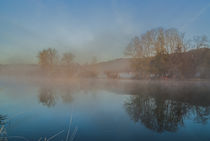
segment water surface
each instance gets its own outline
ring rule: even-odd
[[[118,140],[120,141],[159,140],[163,141],[174,140],[184,141],[189,140],[196,141],[201,140],[205,141],[210,140],[210,126],[209,122],[210,114],[210,93],[209,82],[203,81],[137,81],[123,80],[119,81],[101,80],[82,80],[72,83],[53,83],[53,81],[27,82],[28,81],[15,82],[10,80],[0,79],[0,125],[5,130],[1,134],[1,139],[6,138],[10,140],[42,140],[55,136],[52,140],[66,140],[68,135],[68,140],[74,140],[81,141],[86,140],[114,141]]]

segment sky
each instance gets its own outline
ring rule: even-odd
[[[127,45],[132,38],[137,35],[138,36],[150,29],[159,27],[168,28],[177,28],[180,32],[185,32],[187,37],[191,37],[194,35],[206,35],[210,38],[210,0],[127,0],[0,0],[0,64],[20,64],[37,63],[37,55],[39,51],[49,48],[54,48],[59,51],[60,55],[65,52],[73,52],[77,58],[74,59],[80,63],[85,63],[90,62],[93,57],[97,57],[98,61],[105,61],[124,57],[123,53]]]

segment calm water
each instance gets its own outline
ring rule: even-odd
[[[179,81],[175,82],[141,81],[103,81],[85,80],[74,83],[57,84],[45,82],[28,83],[28,82],[16,82],[0,79],[0,113],[1,139],[6,138],[9,140],[43,140],[46,138],[53,140],[65,140],[69,130],[69,135],[68,140],[84,141],[117,141],[137,141],[141,140],[172,141],[184,141],[188,140],[195,141],[206,141],[210,140],[210,86],[208,82],[183,82]]]

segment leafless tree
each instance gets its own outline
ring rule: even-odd
[[[67,52],[69,53],[64,53],[62,59],[61,60],[64,65],[70,66],[72,63],[75,57],[71,52]]]
[[[159,73],[164,72],[164,74],[168,71],[169,67],[171,67],[169,64],[171,56],[169,59],[169,54],[181,54],[186,51],[188,46],[187,45],[184,37],[184,33],[179,32],[178,30],[173,28],[167,29],[160,28],[156,28],[150,30],[138,37],[137,36],[132,39],[125,51],[125,55],[127,55],[131,57],[133,62],[132,63],[135,69],[135,71],[139,71],[140,70],[146,72]],[[179,59],[172,59],[172,64],[174,65],[180,62],[182,62],[179,57]],[[176,56],[175,58],[177,58],[177,55]]]
[[[210,47],[209,41],[207,37],[208,36],[202,35],[204,36],[196,36],[193,38],[194,44],[194,48],[198,49],[201,48],[206,48]]]
[[[56,64],[57,66],[58,62],[58,53],[55,49],[49,48],[47,49],[45,49],[41,51],[38,53],[39,65],[40,65],[42,69],[47,70],[48,70],[48,71],[53,69]]]

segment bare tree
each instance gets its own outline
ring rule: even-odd
[[[186,51],[185,47],[184,36],[185,38],[184,33],[179,32],[178,30],[174,28],[169,28],[171,29],[168,29],[165,31],[166,47],[167,52],[171,54],[176,52],[179,51],[177,52],[182,52]]]
[[[140,41],[139,37],[135,36],[128,45],[124,53],[126,56],[130,56],[134,58],[142,58],[144,53],[143,52],[143,48]]]
[[[187,48],[186,43],[184,37],[184,33],[179,32],[178,30],[173,28],[167,29],[160,28],[156,28],[151,30],[150,30],[138,37],[137,36],[132,39],[125,51],[125,55],[127,55],[134,59],[132,59],[132,63],[136,71],[140,72],[138,71],[150,72],[159,74],[162,73],[166,74],[167,73],[170,66],[169,63],[169,54],[179,54],[180,55],[184,52],[185,52]],[[182,62],[179,57],[179,59],[174,59],[173,65],[177,64],[177,61]],[[175,58],[177,58],[177,55],[176,56]]]
[[[58,54],[56,50],[55,49],[47,48],[49,49],[45,49],[41,51],[38,53],[39,65],[40,65],[42,69],[50,71],[48,70],[52,70],[55,65],[57,65],[58,61]]]
[[[70,66],[72,63],[75,57],[71,52],[67,52],[69,53],[64,53],[62,59],[61,60],[64,65]]]
[[[206,48],[210,47],[209,41],[207,37],[208,36],[202,35],[204,36],[195,36],[193,39],[194,43],[194,47],[197,49],[202,48]]]

